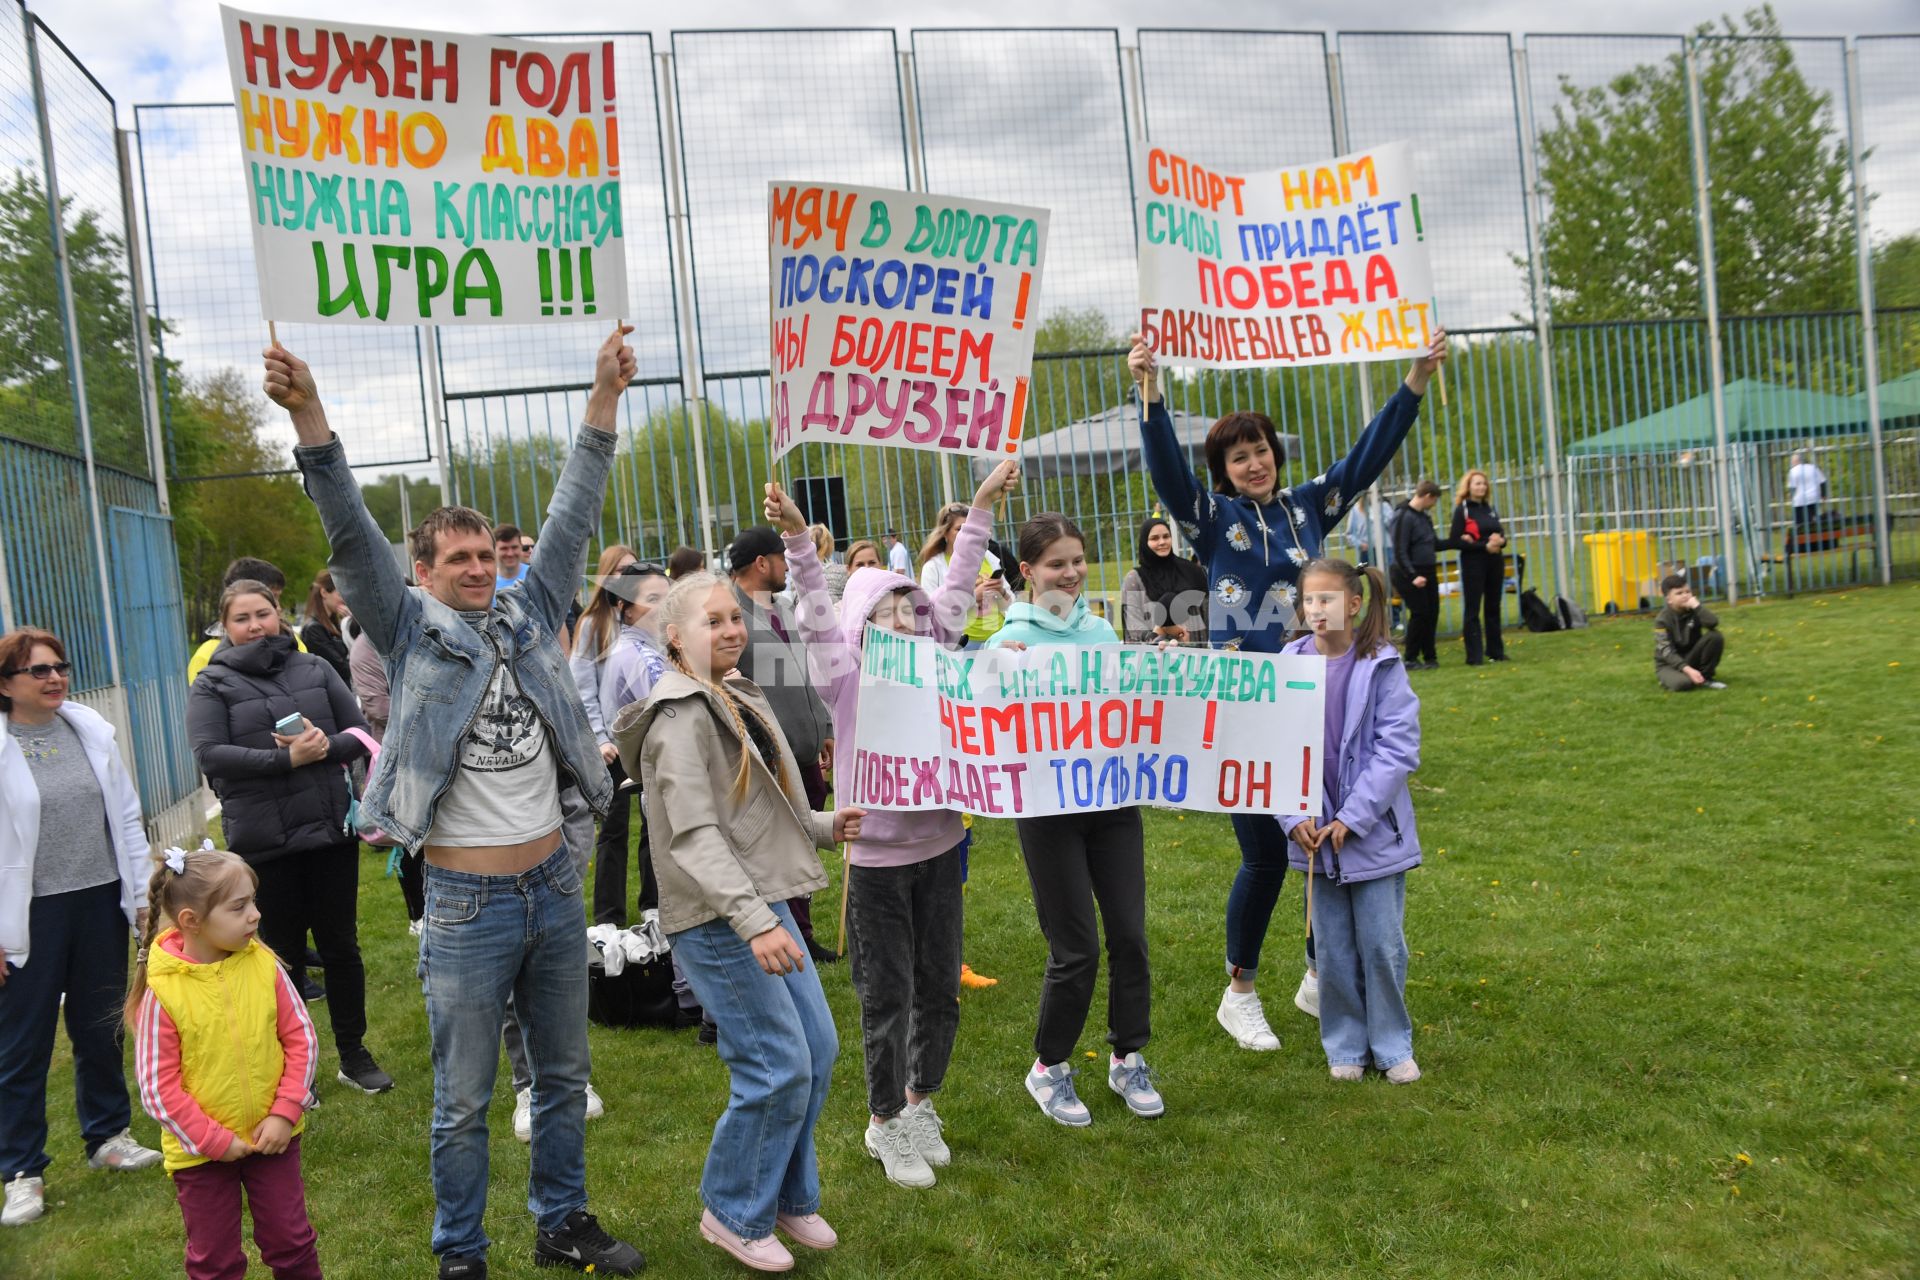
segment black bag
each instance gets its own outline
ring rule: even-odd
[[[1555,607],[1563,630],[1586,629],[1589,624],[1584,611],[1565,596],[1556,596]]]
[[[617,976],[608,976],[599,965],[589,966],[589,1019],[601,1025],[616,1028],[651,1026],[672,1029],[676,1024],[678,1005],[672,986],[673,976],[671,956],[664,954],[642,964],[628,963]]]
[[[1520,610],[1523,623],[1530,632],[1542,633],[1559,631],[1563,628],[1559,617],[1539,596],[1536,589],[1529,588],[1520,595]]]

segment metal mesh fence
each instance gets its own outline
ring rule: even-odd
[[[0,164],[4,164],[4,220],[0,222],[9,274],[10,304],[0,318],[6,337],[0,359],[0,431],[12,437],[71,451],[78,451],[77,421],[72,411],[71,387],[47,209],[43,147],[22,14],[15,5],[0,6]]]
[[[630,314],[625,318],[635,329],[629,340],[638,358],[641,378],[676,376],[682,364],[677,333],[653,44],[650,33],[552,37],[572,41],[605,38],[614,42],[616,78],[622,92],[618,106],[624,241]],[[585,384],[590,381],[592,355],[615,317],[606,321],[534,326],[445,326],[438,334],[446,394]]]
[[[258,390],[260,354],[269,339],[257,291],[248,199],[236,160],[239,123],[232,104],[137,107],[142,187],[153,285],[151,303],[164,324],[158,350],[165,363],[159,390],[170,437],[178,444],[177,415],[194,411],[194,399],[213,378],[235,378],[270,453],[270,467],[291,467],[292,427]],[[355,466],[421,463],[432,457],[418,330],[289,324],[277,327],[280,341],[315,367],[332,416],[352,430],[345,432]],[[257,470],[211,458],[177,459],[180,474],[207,476]]]
[[[623,408],[623,443],[601,530],[653,557],[682,542],[715,551],[759,515],[760,484],[768,476],[765,200],[769,180],[806,178],[906,187],[1049,207],[1053,217],[1028,439],[1072,428],[1093,447],[1059,463],[1034,462],[1010,518],[1045,506],[1069,511],[1089,532],[1100,591],[1114,594],[1155,496],[1143,476],[1121,347],[1136,308],[1134,202],[1141,143],[1166,141],[1227,169],[1267,168],[1404,137],[1421,155],[1423,229],[1434,250],[1437,313],[1456,334],[1455,359],[1381,486],[1390,499],[1428,476],[1450,489],[1468,467],[1487,469],[1532,584],[1561,586],[1590,606],[1638,607],[1656,570],[1678,564],[1744,593],[1866,580],[1883,537],[1897,572],[1920,563],[1920,138],[1919,35],[1840,40],[1546,35],[1515,42],[1504,35],[1146,29],[916,30],[903,45],[891,30],[676,31],[664,57],[645,34],[619,35],[628,270],[642,375]],[[290,326],[283,336],[320,365],[358,465],[417,469],[435,454],[426,362],[444,375],[453,472],[462,498],[536,529],[579,413],[593,325],[541,330],[445,329],[435,347],[402,330]],[[245,205],[237,195],[231,106],[140,108],[141,183],[170,414],[207,379],[230,368],[251,388],[261,340]],[[1208,419],[1236,407],[1266,411],[1291,439],[1290,479],[1318,473],[1343,453],[1402,372],[1388,365],[1170,377],[1171,407]],[[968,496],[973,469],[897,451],[806,445],[782,459],[783,480],[841,486],[852,538],[897,531],[916,545],[943,503]],[[92,210],[108,254],[123,229],[108,102],[56,48],[44,73],[55,147],[92,158],[59,166],[75,217]],[[24,371],[0,377],[0,434],[76,449],[59,324],[19,329]],[[22,36],[0,28],[0,144],[18,185],[44,173]],[[1716,358],[1703,298],[1688,67],[1698,72],[1721,317]],[[1863,148],[1876,313],[1862,319],[1849,145]],[[1798,451],[1826,474],[1825,525],[1800,537],[1786,476]],[[1884,446],[1875,457],[1865,406],[1868,332],[1877,352]],[[98,398],[138,377],[88,379],[96,423],[137,422]],[[287,435],[258,401],[272,460],[285,466]],[[1542,344],[1530,230],[1550,322]],[[1364,514],[1347,527],[1348,550],[1369,543]],[[112,326],[95,324],[85,344],[112,343]]]

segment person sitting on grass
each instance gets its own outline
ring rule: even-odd
[[[1684,575],[1670,574],[1661,583],[1666,604],[1655,620],[1655,652],[1656,676],[1668,692],[1689,692],[1700,688],[1723,689],[1726,685],[1714,677],[1725,650],[1725,638],[1718,629],[1718,617],[1700,603]]]

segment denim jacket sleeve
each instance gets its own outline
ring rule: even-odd
[[[581,425],[572,454],[556,484],[529,571],[521,587],[531,608],[552,633],[558,633],[565,621],[570,601],[574,598],[590,538],[600,522],[606,486],[618,440],[617,434]]]
[[[336,436],[324,445],[295,447],[294,454],[308,494],[318,510],[330,547],[329,566],[357,624],[364,630],[377,653],[390,657],[409,618],[419,609],[392,554],[386,536],[367,511],[358,484],[348,464],[342,441]]]
[[[1368,744],[1361,770],[1334,818],[1345,824],[1353,835],[1364,837],[1396,803],[1419,764],[1420,730],[1419,703],[1403,663],[1389,660],[1376,667],[1372,688],[1373,710],[1371,718],[1372,741]]]

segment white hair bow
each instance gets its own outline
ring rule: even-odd
[[[164,865],[172,872],[177,875],[184,874],[186,867],[186,852],[181,848],[174,846],[167,849],[163,855]]]

